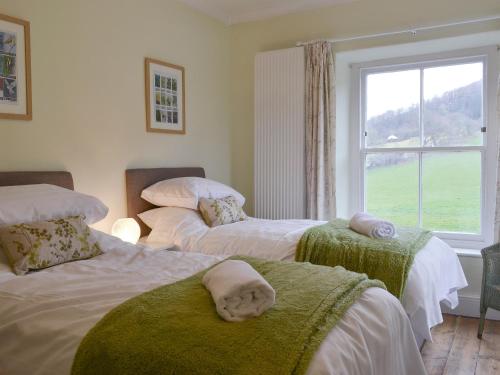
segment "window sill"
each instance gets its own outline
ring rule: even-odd
[[[482,256],[480,250],[476,249],[469,249],[457,248],[453,248],[457,255],[461,257],[481,258],[482,258]]]

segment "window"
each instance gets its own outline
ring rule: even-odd
[[[428,229],[457,246],[475,247],[463,244],[468,241],[485,243],[492,232],[491,210],[486,207],[489,190],[486,175],[488,170],[494,170],[488,143],[489,134],[487,104],[488,53],[442,59],[425,57],[398,64],[393,62],[367,64],[358,67],[359,97],[358,137],[360,146],[358,150],[360,209],[390,220],[401,226],[417,226]]]

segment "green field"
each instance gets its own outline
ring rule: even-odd
[[[481,165],[479,152],[450,152],[437,155],[424,154],[422,179],[423,183],[422,196],[423,218],[423,227],[427,229],[445,231],[479,233],[480,229],[480,195]],[[394,165],[384,166],[370,168],[367,173],[367,211],[378,216],[394,221],[397,225],[412,226],[418,226],[418,159]]]

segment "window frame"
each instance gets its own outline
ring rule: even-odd
[[[351,142],[352,146],[351,159],[353,195],[350,204],[353,212],[364,210],[366,202],[365,189],[365,164],[366,156],[371,153],[388,152],[415,152],[419,160],[419,223],[422,215],[422,158],[426,151],[436,152],[443,151],[451,152],[476,151],[481,152],[481,234],[472,234],[437,231],[433,233],[453,247],[469,249],[479,249],[492,243],[494,239],[494,221],[496,196],[497,152],[496,92],[497,62],[497,45],[479,48],[465,49],[448,52],[387,59],[361,63],[351,65],[352,96],[351,101]],[[369,148],[365,147],[366,85],[366,78],[368,74],[415,69],[421,69],[420,92],[420,104],[423,104],[423,82],[422,71],[426,68],[469,63],[483,62],[483,125],[487,131],[483,135],[483,146],[435,147],[425,147]],[[423,112],[423,105],[420,105],[420,116]]]

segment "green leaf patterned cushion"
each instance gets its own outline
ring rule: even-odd
[[[80,215],[64,218],[10,226],[0,228],[0,247],[5,254],[14,272],[19,275],[23,275],[30,271],[42,269],[55,265],[75,260],[90,258],[102,253],[101,249],[84,220]]]
[[[224,198],[219,199],[199,198],[199,209],[204,220],[208,226],[213,227],[221,225],[233,223],[239,221],[245,220],[247,217],[242,208],[238,204],[236,198],[233,196],[229,196]]]

